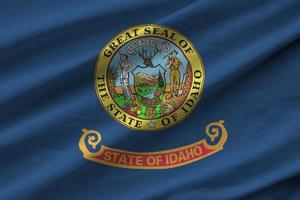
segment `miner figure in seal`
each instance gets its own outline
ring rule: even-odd
[[[182,63],[178,57],[177,56],[178,52],[175,50],[173,50],[170,54],[166,64],[166,67],[170,69],[170,89],[171,97],[173,97],[173,94],[176,92],[177,95],[179,95],[180,77],[180,69],[182,65]]]

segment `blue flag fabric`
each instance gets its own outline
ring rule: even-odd
[[[135,0],[119,1],[79,1],[12,0],[0,2],[0,164],[0,199],[149,199],[300,199],[300,56],[300,0],[253,0],[249,1],[227,0],[175,1],[167,0],[139,1]],[[121,125],[107,114],[98,101],[94,87],[94,74],[97,55],[108,42],[121,31],[136,24],[158,24],[173,28],[189,38],[203,59],[205,71],[205,80],[203,96],[196,108],[188,118],[171,128],[152,133],[134,131]],[[100,131],[107,146],[130,151],[145,152],[166,150],[190,144],[202,138],[206,124],[223,119],[228,132],[228,138],[223,150],[204,159],[177,168],[157,170],[123,169],[89,161],[83,158],[78,145],[82,128]]]

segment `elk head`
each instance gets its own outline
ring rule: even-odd
[[[152,60],[157,53],[161,51],[157,49],[157,46],[152,54],[152,52],[149,52],[149,55],[148,52],[145,50],[144,49],[142,46],[142,50],[141,53],[139,49],[138,52],[139,57],[141,57],[142,58],[144,62],[143,62],[146,67],[153,67],[153,65]]]

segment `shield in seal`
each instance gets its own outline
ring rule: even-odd
[[[136,94],[138,100],[142,108],[141,113],[142,118],[153,117],[161,117],[161,102],[164,95],[166,86],[165,77],[166,70],[159,64],[155,66],[145,66],[143,67],[139,65],[134,68],[132,72],[134,79],[134,90]]]

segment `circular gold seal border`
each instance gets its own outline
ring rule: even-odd
[[[189,39],[187,38],[181,33],[171,28],[160,25],[152,24],[142,24],[127,28],[121,32],[108,42],[101,51],[98,56],[94,77],[94,81],[97,97],[107,113],[113,117],[118,122],[131,129],[139,131],[156,131],[171,127],[185,119],[194,109],[201,98],[203,93],[205,76],[204,65],[200,55]],[[106,75],[111,60],[116,52],[125,44],[137,38],[144,37],[159,37],[167,40],[179,47],[191,65],[193,77],[193,82],[188,95],[185,101],[177,110],[170,114],[170,115],[155,119],[141,119],[130,115],[124,112],[114,101],[109,92],[107,84]]]

